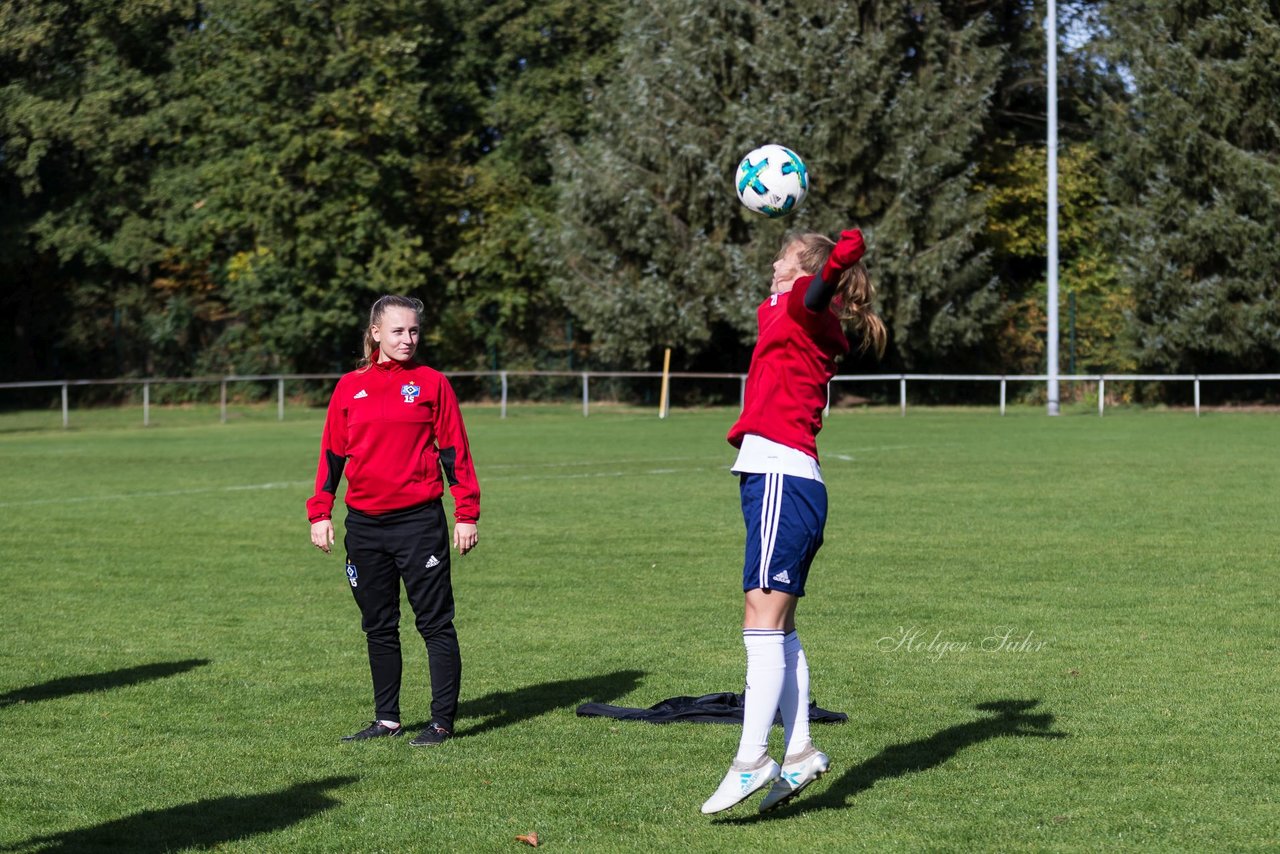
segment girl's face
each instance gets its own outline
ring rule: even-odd
[[[786,249],[773,263],[773,274],[770,291],[771,294],[780,294],[789,292],[793,287],[797,279],[808,274],[801,266],[800,257],[803,247],[799,242],[793,242]]]
[[[383,312],[380,323],[371,327],[372,336],[379,346],[378,362],[390,360],[405,362],[412,358],[418,345],[420,330],[417,313],[412,309],[397,307],[390,307]]]

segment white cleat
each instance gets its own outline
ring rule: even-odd
[[[778,779],[781,769],[777,763],[766,755],[755,768],[734,760],[729,770],[714,793],[701,807],[701,812],[708,815],[726,810],[740,803],[755,792]]]
[[[784,804],[792,799],[811,783],[828,771],[830,764],[829,757],[810,745],[806,750],[795,756],[786,757],[779,776],[761,803],[759,811],[764,812]]]

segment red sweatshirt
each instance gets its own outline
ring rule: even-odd
[[[449,483],[458,522],[474,523],[478,520],[480,494],[463,419],[453,390],[444,375],[422,364],[387,361],[341,376],[329,403],[313,497],[306,502],[310,522],[331,518],[335,495],[344,471],[347,478],[346,505],[365,514],[378,515],[434,501],[443,495],[442,468]]]
[[[757,310],[759,331],[746,382],[743,412],[728,434],[729,443],[740,448],[744,434],[752,433],[801,451],[817,460],[816,436],[822,427],[822,412],[827,402],[827,384],[835,373],[837,359],[849,352],[849,343],[833,309],[812,312],[804,304],[805,293],[813,276],[799,278],[790,292],[767,297]]]

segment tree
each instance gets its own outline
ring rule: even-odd
[[[558,160],[560,234],[544,241],[555,249],[555,281],[570,308],[590,330],[600,358],[633,365],[651,364],[661,345],[675,345],[689,359],[708,346],[719,327],[729,326],[745,341],[754,334],[754,315],[770,260],[786,227],[804,227],[832,233],[855,222],[866,227],[898,363],[914,367],[947,364],[985,339],[1000,322],[995,284],[977,238],[983,226],[983,199],[974,191],[972,167],[1000,67],[1001,49],[985,44],[990,22],[984,14],[958,24],[943,14],[942,3],[920,3],[908,8],[872,3],[647,0],[619,38],[619,65],[606,85],[592,92],[591,133],[580,143],[564,142]],[[813,182],[808,205],[784,223],[752,219],[732,198],[731,172],[743,153],[769,140],[788,144],[807,158]]]
[[[162,202],[152,194],[154,174],[162,165],[172,139],[155,111],[169,96],[172,72],[168,48],[193,24],[194,3],[111,0],[95,4],[50,0],[0,5],[0,167],[0,277],[8,283],[0,298],[8,334],[0,336],[2,372],[23,379],[50,375],[117,373],[143,367],[155,340],[143,322],[158,302],[148,285],[167,252],[153,223]]]
[[[380,292],[419,294],[428,305],[427,346],[442,339],[439,320],[449,281],[444,266],[457,231],[462,189],[462,156],[475,105],[452,81],[456,39],[440,6],[432,0],[382,0],[357,4],[303,0],[220,0],[205,7],[206,17],[175,52],[182,79],[180,96],[165,108],[170,122],[181,129],[181,156],[163,177],[165,191],[179,213],[166,225],[166,236],[187,268],[209,265],[218,279],[226,316],[217,342],[204,356],[204,364],[224,371],[349,368],[358,352],[364,312]]]
[[[1104,20],[1110,34],[1109,57],[1128,84],[1124,98],[1112,99],[1101,119],[1116,215],[1110,235],[1121,261],[1121,279],[1133,290],[1139,363],[1143,369],[1182,372],[1275,370],[1280,364],[1280,165],[1280,64],[1280,4],[1258,0],[1215,2],[1211,0],[1128,1],[1112,3]]]
[[[1127,318],[1132,309],[1132,293],[1119,282],[1117,265],[1102,234],[1105,216],[1103,176],[1096,144],[1082,141],[1061,148],[1058,160],[1060,307],[1064,340],[1069,334],[1069,305],[1074,298],[1076,309],[1077,372],[1131,372],[1136,368]],[[1047,288],[1045,282],[1047,227],[1046,149],[1038,146],[1024,146],[999,165],[987,165],[982,177],[989,182],[986,239],[999,266],[1008,308],[1005,330],[997,341],[1000,366],[1009,373],[1039,373],[1043,371]],[[1067,346],[1064,342],[1062,369],[1067,370]]]
[[[469,330],[461,338],[471,347],[470,355],[458,354],[459,363],[483,367],[539,366],[564,352],[564,327],[570,316],[548,282],[548,271],[537,245],[540,234],[555,228],[552,147],[557,138],[577,139],[586,124],[585,85],[610,69],[621,4],[615,0],[498,0],[477,8],[467,0],[454,10],[465,38],[459,69],[460,77],[479,95],[480,115],[468,160],[464,221],[460,226],[457,247],[450,256],[452,311]]]

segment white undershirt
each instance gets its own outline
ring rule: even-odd
[[[801,451],[748,432],[744,436],[738,455],[732,468],[733,474],[756,473],[775,473],[810,479],[824,483],[820,467],[817,460]]]

